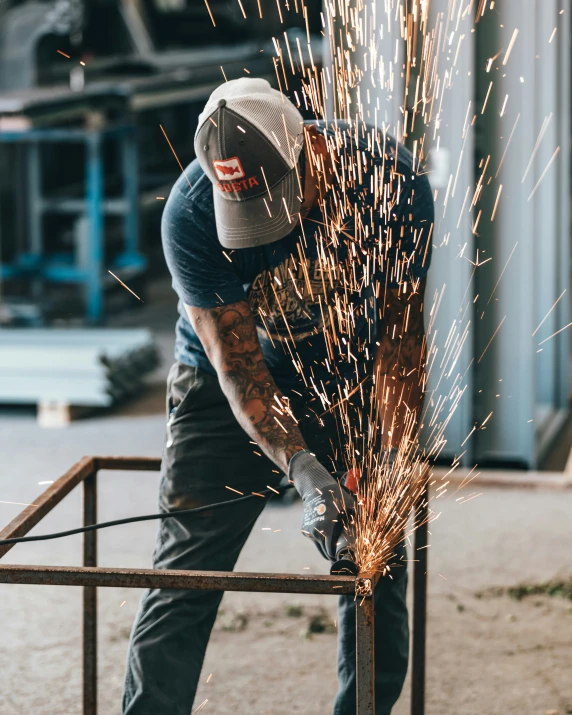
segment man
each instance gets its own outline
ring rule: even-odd
[[[175,184],[164,211],[162,230],[166,258],[180,302],[175,362],[168,379],[168,420],[160,492],[160,507],[168,511],[214,504],[233,497],[226,487],[245,494],[276,486],[286,473],[304,502],[303,531],[330,561],[335,560],[343,531],[339,488],[331,473],[346,470],[357,458],[346,449],[369,430],[364,414],[364,386],[384,381],[378,398],[376,439],[381,450],[398,445],[405,416],[419,413],[423,387],[423,291],[430,255],[433,206],[427,178],[413,172],[411,154],[392,139],[364,126],[305,122],[293,104],[264,80],[246,78],[226,83],[213,92],[200,118],[194,144],[197,156]],[[125,715],[189,715],[206,648],[222,593],[154,589],[144,595],[131,638],[124,696]],[[265,502],[255,497],[231,506],[162,520],[154,557],[155,569],[231,570]],[[376,714],[387,715],[400,694],[407,667],[406,567],[397,568],[376,587]],[[339,609],[339,687],[334,715],[355,714],[355,604],[352,596],[341,596]]]

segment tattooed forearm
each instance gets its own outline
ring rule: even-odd
[[[382,434],[381,442],[384,448],[397,447],[405,431],[407,423],[416,425],[422,408],[425,384],[425,359],[426,343],[423,320],[423,298],[425,286],[424,281],[415,292],[401,293],[397,290],[389,291],[383,309],[381,324],[378,334],[378,346],[376,354],[375,368],[378,403],[378,420]]]
[[[216,369],[222,389],[238,421],[247,433],[282,471],[287,472],[289,460],[294,453],[306,447],[295,419],[270,374],[261,350],[251,309],[245,300],[233,304],[210,309],[203,309],[187,307],[187,313],[212,364]]]

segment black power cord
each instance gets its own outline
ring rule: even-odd
[[[48,534],[33,536],[20,537],[0,540],[0,546],[11,545],[24,542],[40,541],[54,539],[97,530],[114,526],[137,522],[170,518],[185,514],[194,514],[213,509],[231,505],[261,496],[275,494],[277,492],[281,493],[294,486],[291,484],[287,484],[276,489],[266,489],[259,492],[231,499],[221,502],[206,505],[199,507],[170,511],[162,513],[145,515],[98,523],[70,530]]]

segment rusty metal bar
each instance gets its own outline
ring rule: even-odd
[[[165,571],[146,569],[125,569],[101,567],[66,567],[6,564],[0,566],[0,583],[13,583],[33,585],[48,585],[147,588],[162,588],[200,590],[289,593],[328,594],[333,595],[354,594],[355,578],[351,576],[334,576],[252,573],[171,570]]]
[[[412,648],[411,715],[425,715],[426,655],[427,592],[428,551],[427,547],[428,537],[429,480],[427,478],[416,509],[416,515],[419,525],[415,531],[414,540],[414,562]]]
[[[96,469],[141,471],[159,471],[161,464],[161,458],[147,457],[98,456],[93,458],[95,463]]]
[[[83,586],[83,715],[97,715],[97,590],[95,586]],[[97,473],[92,473],[83,481],[83,526],[91,525],[97,522]],[[97,563],[97,532],[93,531],[84,533],[83,540],[83,563],[85,567],[95,567]]]
[[[357,700],[357,714],[362,715],[375,715],[375,679],[374,636],[374,596],[375,584],[377,579],[360,576],[355,581],[356,609],[356,678]]]
[[[0,532],[0,539],[6,539],[24,536],[71,491],[74,487],[94,472],[94,457],[84,457],[38,497],[33,504],[27,507]],[[0,558],[6,554],[14,545],[0,546]]]

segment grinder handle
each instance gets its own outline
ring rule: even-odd
[[[350,575],[357,576],[359,572],[355,559],[355,554],[348,542],[346,534],[344,532],[337,541],[336,560],[332,565],[330,571],[330,575]],[[357,469],[351,469],[341,477],[340,481],[345,489],[356,495],[361,475],[361,470]]]

